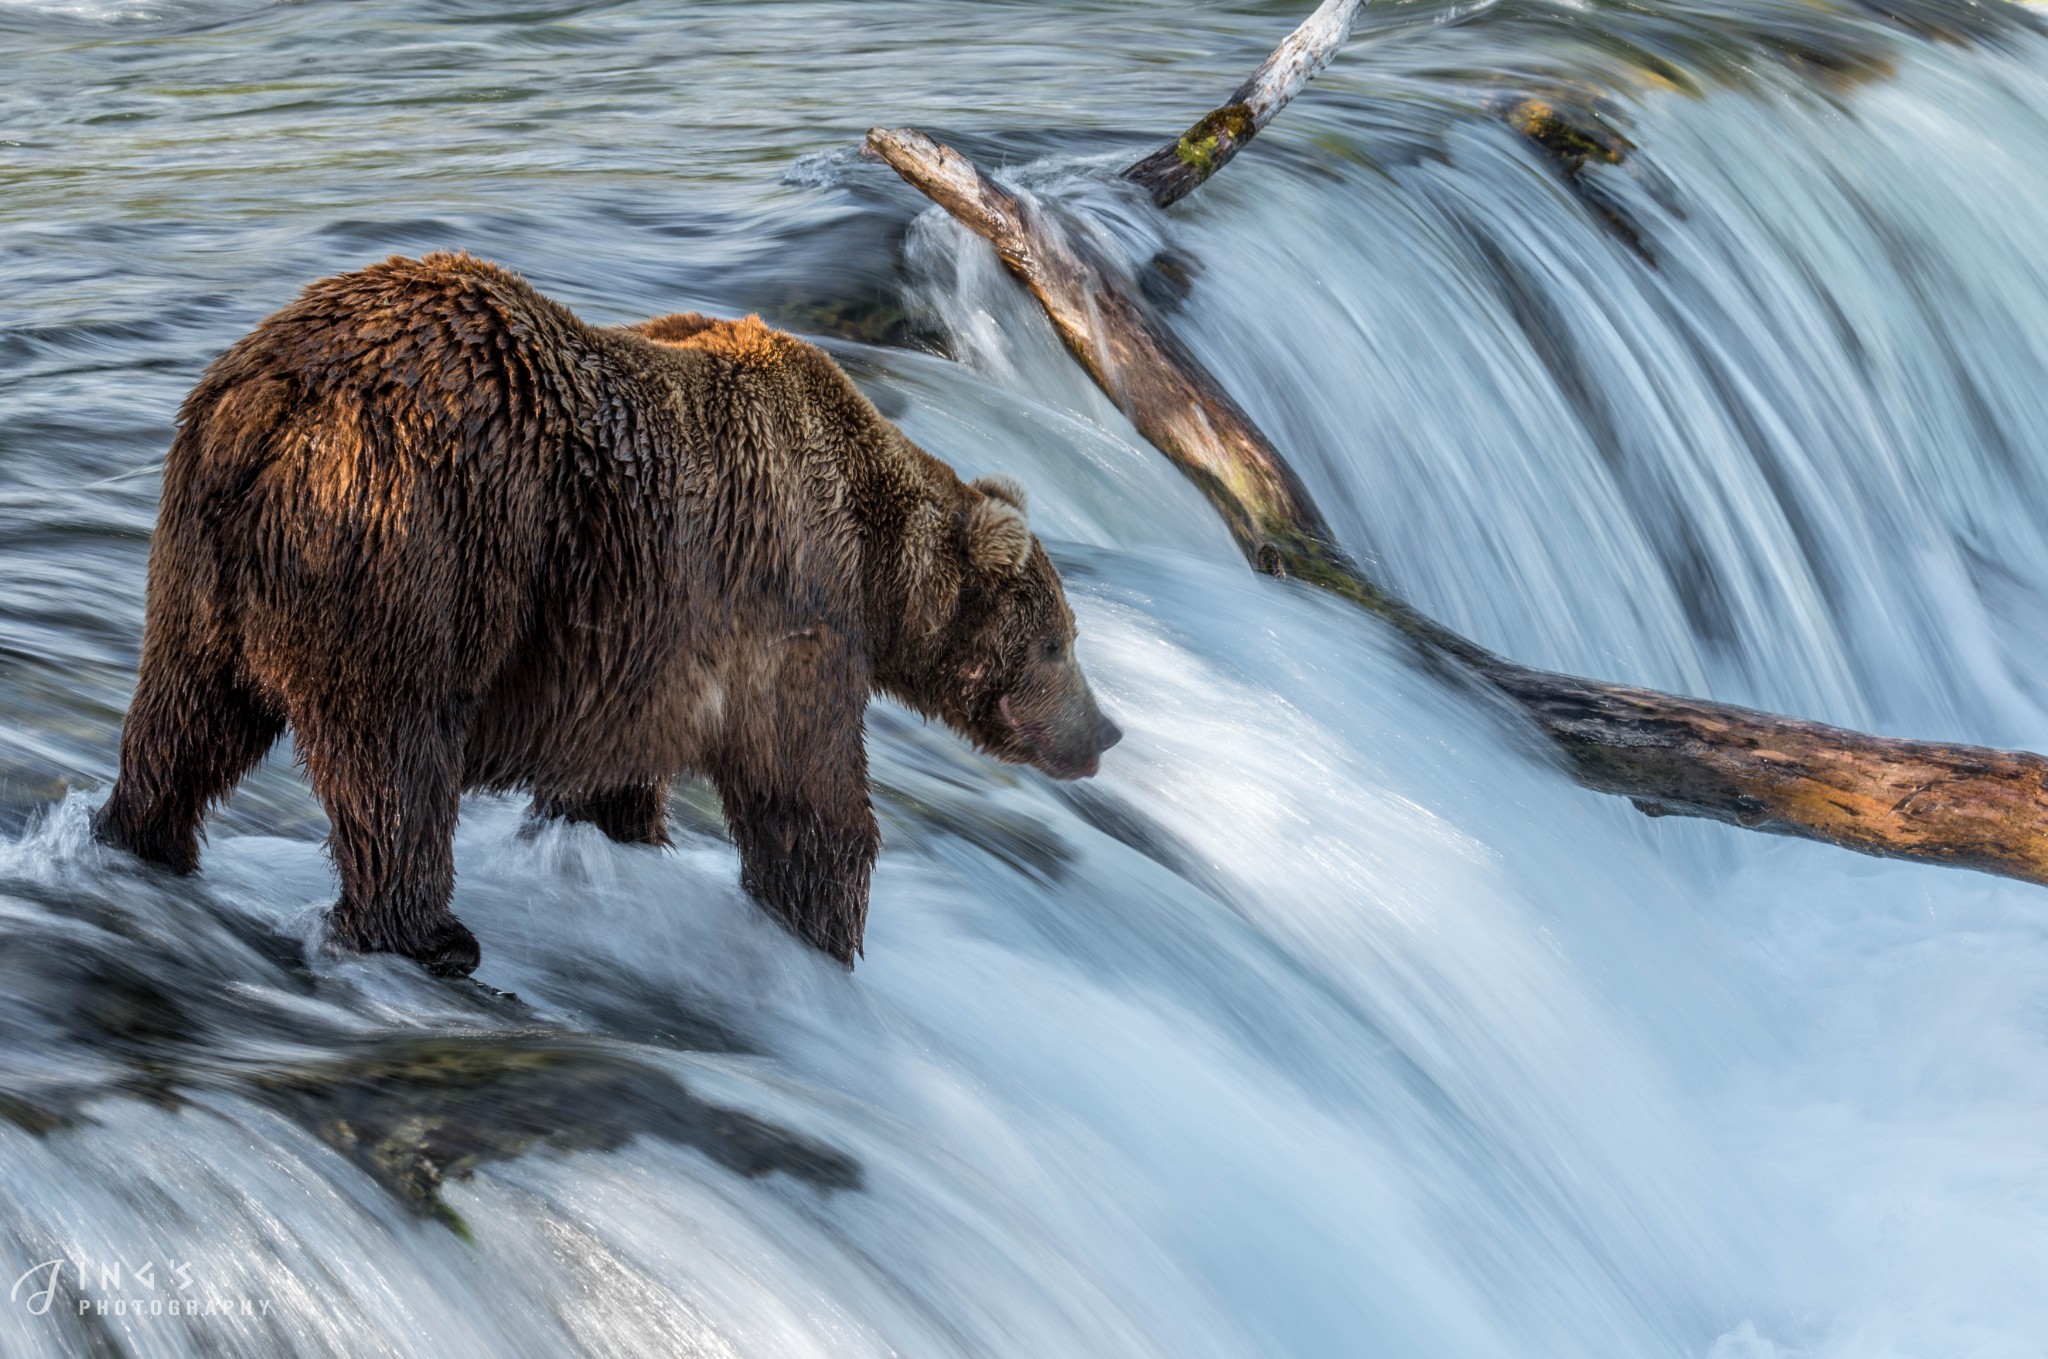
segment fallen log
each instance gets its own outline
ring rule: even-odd
[[[1006,267],[1036,298],[1070,350],[1114,403],[1209,498],[1254,569],[1326,588],[1389,621],[1438,667],[1469,679],[1532,719],[1582,787],[1630,798],[1645,814],[1701,817],[1757,830],[1813,839],[1870,854],[1966,867],[2048,885],[2048,761],[2035,754],[1885,738],[1747,709],[1532,669],[1504,659],[1415,610],[1376,584],[1340,548],[1298,477],[1211,373],[1161,324],[1132,284],[1054,216],[997,185],[964,156],[914,130],[874,129],[866,145],[912,185],[994,247]]]
[[[1276,116],[1304,85],[1322,71],[1347,39],[1361,0],[1325,0],[1222,105],[1205,115],[1177,139],[1123,170],[1123,176],[1146,188],[1162,209],[1179,200],[1216,172]]]

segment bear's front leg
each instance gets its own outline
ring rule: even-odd
[[[752,896],[800,937],[850,967],[862,950],[870,878],[881,841],[869,799],[862,719],[868,692],[866,674],[850,659],[813,641],[794,645],[772,690],[775,698],[734,721],[711,772],[742,861],[742,885]]]
[[[721,788],[724,811],[742,858],[742,886],[796,934],[850,967],[862,951],[871,872],[879,850],[879,832],[863,795],[857,811],[770,792],[731,792]]]

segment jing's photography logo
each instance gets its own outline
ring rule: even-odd
[[[16,1276],[8,1300],[38,1317],[56,1312],[85,1316],[140,1317],[269,1316],[272,1306],[271,1299],[217,1294],[198,1285],[190,1261],[145,1259],[139,1266],[123,1257],[113,1262],[88,1262],[60,1257],[35,1264]]]

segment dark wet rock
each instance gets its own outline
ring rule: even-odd
[[[1162,826],[1136,804],[1099,786],[1075,783],[1058,785],[1054,792],[1082,821],[1203,891],[1224,901],[1236,896],[1232,885],[1213,871],[1194,847]]]
[[[57,1100],[33,1099],[22,1094],[0,1091],[0,1119],[36,1136],[43,1137],[58,1130],[74,1126],[81,1121],[73,1101],[61,1097]]]
[[[1065,879],[1077,854],[1071,846],[1044,822],[980,801],[957,801],[947,797],[922,795],[904,786],[877,781],[872,785],[877,803],[889,813],[892,821],[915,839],[938,833],[955,837],[991,855],[1008,866],[1044,882],[1056,883]]]
[[[1194,282],[1202,272],[1201,261],[1186,253],[1169,247],[1156,252],[1138,272],[1137,280],[1144,297],[1156,308],[1171,315],[1192,293]]]
[[[270,966],[260,972],[260,983],[310,995],[315,985],[300,942],[230,909],[184,878],[109,851],[104,874],[95,890],[19,880],[0,884],[0,894],[40,908],[53,920],[88,926],[111,937],[94,945],[43,930],[24,931],[8,938],[0,952],[0,993],[17,997],[40,992],[63,998],[51,1012],[73,1009],[76,999],[91,994],[100,969],[117,975],[135,968],[122,944],[138,947],[150,961],[145,982],[170,994],[205,995],[235,1013],[251,1002],[221,991],[230,976],[257,981],[246,970],[253,956]],[[164,937],[147,927],[133,907],[148,899],[180,921],[179,948],[166,951]]]
[[[70,1015],[80,1037],[126,1053],[144,1056],[195,1043],[199,1028],[180,1002],[137,968],[122,960],[104,956],[92,959],[75,980],[77,1002]]]
[[[536,1149],[609,1151],[643,1135],[695,1148],[727,1170],[752,1178],[780,1172],[823,1190],[859,1189],[863,1179],[859,1163],[843,1153],[752,1115],[700,1100],[672,1076],[611,1048],[555,1035],[533,1034],[400,1037],[369,1044],[346,1057],[248,1077],[259,1096],[337,1148],[410,1207],[466,1233],[466,1227],[441,1198],[442,1188],[488,1162],[515,1157]]]
[[[757,1054],[760,1050],[712,1013],[709,1000],[694,1000],[625,972],[575,960],[541,961],[544,977],[538,989],[551,1005],[589,1021],[588,1025],[616,1038],[677,1051],[728,1054]]]
[[[87,1049],[97,1058],[135,1069],[155,1068],[204,1043],[206,1030],[171,992],[185,989],[175,963],[165,967],[162,981],[123,956],[125,941],[79,939],[72,930],[15,934],[0,954],[0,992],[7,1000],[0,1012],[0,1039],[17,1048],[38,1048],[53,1042]],[[18,900],[33,898],[17,888],[7,894]]]

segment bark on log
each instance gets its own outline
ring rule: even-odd
[[[1374,583],[1335,545],[1326,524],[1288,464],[1199,361],[1160,324],[1133,285],[1051,215],[996,185],[965,157],[914,130],[874,129],[867,146],[915,187],[994,246],[1007,268],[1033,293],[1074,355],[1135,426],[1205,493],[1256,570],[1295,577],[1340,595],[1391,622],[1434,662],[1496,694],[1535,721],[1583,787],[1631,798],[1648,815],[1690,815],[1830,843],[1860,852],[1972,868],[2048,885],[2048,761],[2035,754],[1884,738],[1756,711],[1537,670],[1508,661],[1425,616]]]
[[[1267,125],[1307,82],[1320,73],[1347,39],[1361,0],[1327,0],[1269,56],[1223,104],[1203,117],[1176,140],[1125,169],[1122,175],[1147,189],[1157,206],[1166,208],[1200,185]]]

